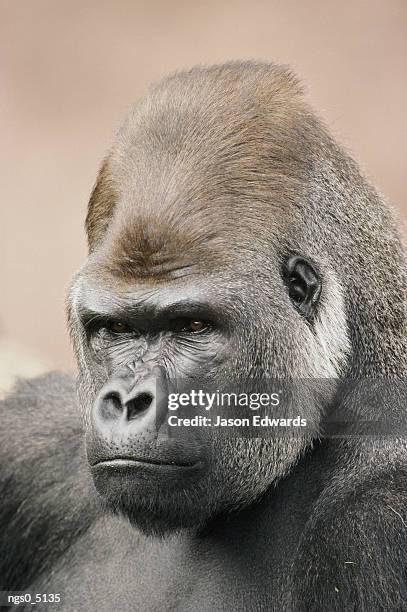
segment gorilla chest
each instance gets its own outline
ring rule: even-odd
[[[202,546],[191,545],[189,541],[178,536],[162,540],[141,536],[127,525],[113,519],[100,521],[81,541],[73,545],[52,574],[31,588],[31,592],[60,593],[62,605],[59,609],[67,611],[96,610],[100,612],[115,610],[126,611],[161,612],[168,610],[210,612],[217,610],[272,610],[281,599],[280,582],[281,576],[271,558],[267,559],[260,555],[261,559],[257,563],[255,553],[248,562],[247,554],[241,555],[227,548],[214,549],[208,541]]]

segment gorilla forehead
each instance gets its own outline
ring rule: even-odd
[[[290,214],[290,209],[303,198],[310,161],[307,127],[308,112],[296,80],[283,68],[265,64],[231,64],[219,67],[199,68],[173,75],[152,88],[148,96],[132,109],[120,129],[111,152],[103,167],[91,200],[87,222],[91,245],[108,226],[107,238],[112,246],[110,259],[118,262],[122,273],[130,257],[132,271],[137,264],[142,268],[173,265],[172,260],[191,253],[201,261],[211,260],[211,264],[227,254],[225,241],[230,245],[238,238],[240,251],[250,247],[253,235],[251,224],[259,235],[259,219],[263,220],[265,230],[281,227]]]

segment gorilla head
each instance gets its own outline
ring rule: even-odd
[[[324,408],[332,396],[332,389],[311,388],[300,410],[310,425],[292,436],[246,437],[211,427],[177,428],[168,427],[166,392],[170,388],[246,389],[250,380],[330,380],[382,370],[389,373],[398,366],[387,359],[383,366],[368,312],[372,300],[385,320],[389,346],[398,339],[390,332],[397,324],[397,310],[404,300],[401,288],[392,284],[384,300],[382,289],[393,272],[379,263],[389,244],[382,236],[382,227],[392,223],[373,190],[364,182],[352,161],[336,146],[302,98],[301,88],[289,71],[271,64],[232,63],[175,74],[157,85],[127,116],[103,165],[90,201],[86,225],[90,250],[88,260],[73,281],[69,298],[69,319],[80,371],[79,388],[89,463],[98,493],[110,509],[124,514],[146,532],[158,533],[207,523],[213,516],[248,506],[289,470],[317,435]],[[285,407],[285,414],[298,414],[298,406]],[[398,254],[401,247],[396,240],[390,246]],[[389,299],[394,303],[391,312],[384,307]]]

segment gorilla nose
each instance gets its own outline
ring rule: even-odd
[[[142,376],[136,381],[130,382],[128,378],[116,378],[103,387],[95,403],[93,417],[95,432],[105,440],[124,439],[137,439],[141,436],[154,435],[159,431],[165,420],[167,412],[167,405],[164,386],[159,376],[151,375]]]
[[[128,395],[124,394],[118,389],[110,389],[101,394],[99,401],[99,413],[102,418],[108,420],[113,420],[124,417],[128,422],[138,417],[152,406],[154,401],[154,397],[150,390],[138,390]]]

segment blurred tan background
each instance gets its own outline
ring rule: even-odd
[[[0,270],[2,278],[0,308],[0,390],[16,372],[31,374],[46,368],[73,368],[73,362],[64,322],[64,293],[70,278],[86,255],[83,222],[88,196],[101,160],[122,115],[134,99],[143,94],[150,82],[175,69],[239,58],[258,58],[290,63],[306,83],[312,101],[343,143],[350,149],[382,192],[406,215],[407,103],[407,0],[239,0],[235,1],[127,0],[0,0]]]

